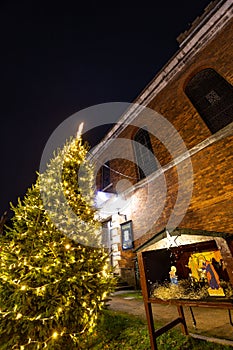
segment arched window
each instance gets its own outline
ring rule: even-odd
[[[185,89],[186,94],[210,130],[210,131],[214,133],[221,129],[233,121],[233,86],[229,83],[220,75],[213,69],[208,68],[198,72],[188,83]]]
[[[157,163],[154,156],[149,134],[147,130],[144,128],[140,128],[137,132],[134,137],[134,150],[137,164],[139,181],[140,180],[151,174],[153,172],[157,170]]]

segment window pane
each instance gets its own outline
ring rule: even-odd
[[[227,125],[233,121],[233,86],[226,81],[222,76],[218,74],[215,70],[209,68],[203,70],[199,72],[190,80],[185,89],[185,92],[196,109],[207,125],[211,132],[216,132]]]
[[[147,130],[143,129],[139,129],[134,138],[134,149],[137,163],[138,169],[139,180],[144,178],[149,175],[153,172],[157,170],[157,164],[154,156],[152,147],[149,134]]]
[[[103,189],[107,187],[110,183],[110,164],[108,160],[102,167],[102,188],[100,189]]]

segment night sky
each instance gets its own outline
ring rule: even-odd
[[[109,102],[132,102],[155,75],[179,48],[175,38],[189,27],[190,23],[203,12],[204,8],[209,4],[210,0],[170,1],[118,2],[84,1],[68,2],[6,1],[0,2],[1,64],[1,154],[0,209],[0,217],[9,207],[9,202],[16,204],[18,197],[22,197],[35,180],[44,147],[52,132],[67,118],[76,112],[93,105]]]

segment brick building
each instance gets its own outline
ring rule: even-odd
[[[106,197],[101,206],[100,214],[102,218],[104,230],[104,238],[111,252],[112,262],[119,274],[131,284],[135,284],[135,262],[136,252],[140,250],[177,247],[184,245],[197,244],[200,250],[200,243],[214,245],[221,251],[230,280],[233,284],[233,265],[232,261],[233,245],[233,178],[232,164],[233,156],[233,46],[233,5],[231,0],[212,1],[202,15],[198,17],[189,29],[178,37],[179,49],[120,118],[119,122],[112,128],[92,154],[103,166],[98,170],[97,187],[101,194],[105,193]]]

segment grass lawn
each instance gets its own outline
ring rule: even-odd
[[[118,312],[108,310],[104,310],[98,326],[93,336],[86,340],[85,349],[96,350],[102,350],[106,349],[111,350],[150,350],[150,343],[146,321],[134,316]],[[161,350],[214,350],[232,350],[233,347],[203,341],[182,335],[179,327],[164,334],[157,339],[158,349]]]

